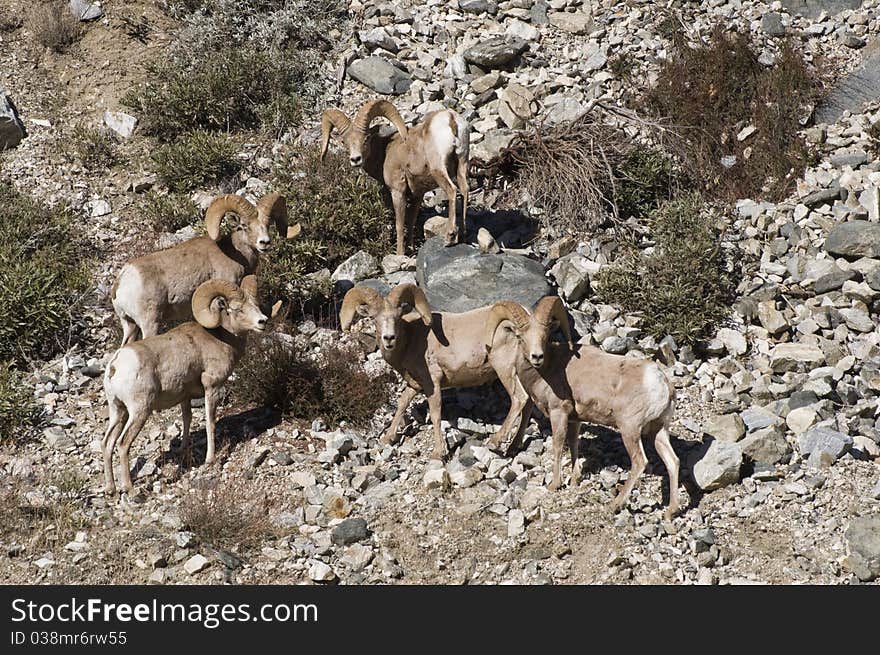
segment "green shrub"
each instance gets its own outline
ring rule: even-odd
[[[22,375],[11,367],[10,363],[0,362],[0,443],[12,440],[23,435],[27,429],[33,425],[38,415],[38,410],[34,402],[32,391],[24,382]]]
[[[37,43],[54,51],[60,53],[64,52],[81,39],[84,32],[81,22],[69,11],[67,0],[48,0],[40,3],[29,12],[29,27]]]
[[[663,202],[671,199],[684,184],[681,174],[670,157],[658,149],[647,147],[632,149],[621,163],[615,190],[615,195],[619,213],[621,218],[635,217],[640,218],[654,210]]]
[[[377,256],[384,254],[390,246],[392,221],[384,204],[377,184],[360,172],[352,169],[346,157],[329,153],[322,163],[315,148],[288,152],[277,167],[275,175],[276,189],[286,197],[290,224],[301,222],[302,237],[279,244],[261,266],[261,288],[267,298],[290,298],[293,288],[302,287],[305,275],[323,268],[333,269],[360,249]],[[306,288],[304,295],[308,297],[326,292],[326,289]]]
[[[250,341],[248,352],[235,372],[237,376],[233,391],[235,398],[244,403],[275,408],[292,417],[307,420],[320,416],[330,424],[344,420],[356,426],[365,426],[388,399],[391,376],[372,377],[362,368],[360,355],[354,347],[335,345],[322,347],[320,356],[314,360],[309,345],[277,336]]]
[[[151,189],[140,199],[140,211],[146,222],[157,232],[175,232],[185,227],[198,225],[202,220],[202,212],[188,194],[175,192],[161,193]]]
[[[179,192],[191,191],[200,186],[219,183],[236,175],[241,168],[241,163],[236,159],[237,147],[226,135],[198,130],[181,136],[175,141],[159,147],[152,156],[159,179],[171,190]]]
[[[47,207],[18,193],[11,184],[0,180],[0,205],[5,211],[0,225],[0,359],[22,364],[33,358],[51,357],[68,339],[77,304],[88,285],[86,269],[79,237],[81,230],[69,213],[61,209]]]
[[[112,132],[106,129],[98,128],[90,128],[83,124],[78,124],[73,128],[64,145],[69,157],[78,161],[87,168],[93,170],[100,170],[109,168],[119,161],[118,143],[116,138]]]
[[[596,279],[599,293],[604,301],[620,305],[626,310],[642,313],[642,328],[658,339],[670,334],[680,343],[693,343],[708,336],[717,324],[726,317],[734,297],[735,287],[721,248],[720,235],[715,226],[715,219],[698,194],[692,193],[673,201],[666,202],[648,216],[651,233],[656,242],[655,251],[649,255],[639,254],[635,248],[623,255],[616,265],[602,269]]]
[[[778,200],[786,196],[810,160],[806,145],[798,133],[819,96],[819,83],[798,49],[789,42],[783,43],[773,65],[765,68],[747,34],[731,33],[717,25],[708,42],[690,46],[681,27],[671,31],[670,56],[662,63],[656,83],[643,97],[643,106],[651,115],[671,120],[679,137],[667,140],[667,146],[682,161],[691,179],[706,180],[706,190],[715,196],[727,199],[762,197]],[[757,130],[741,142],[737,136],[750,125]]]

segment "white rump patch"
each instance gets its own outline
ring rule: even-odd
[[[442,161],[447,153],[451,153],[456,148],[457,140],[450,127],[446,113],[440,113],[435,116],[430,125],[431,142],[439,155]]]
[[[670,400],[669,395],[669,390],[666,378],[657,365],[653,363],[645,367],[643,378],[643,382],[648,420],[654,420],[662,416],[666,410]]]

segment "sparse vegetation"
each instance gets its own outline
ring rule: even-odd
[[[783,199],[809,162],[809,152],[798,132],[809,117],[819,94],[817,76],[810,70],[801,53],[789,42],[783,43],[772,66],[766,66],[759,61],[759,55],[750,43],[748,34],[728,32],[719,24],[706,43],[691,45],[681,28],[670,29],[670,56],[663,62],[656,84],[643,96],[642,105],[649,114],[671,121],[681,138],[668,140],[667,145],[694,180],[705,180],[705,190],[714,196],[727,199],[760,197],[775,200]]]
[[[632,217],[641,218],[657,208],[662,202],[672,199],[685,185],[685,180],[672,159],[660,150],[648,147],[634,148],[620,164],[615,195],[620,216],[624,218]]]
[[[309,420],[321,415],[330,424],[344,420],[356,426],[367,425],[378,409],[388,400],[390,376],[372,377],[362,368],[360,356],[353,347],[331,345],[321,348],[320,355],[315,357],[307,344],[278,335],[253,341],[239,366],[233,393],[239,401],[278,409],[289,416]]]
[[[242,481],[228,482],[218,482],[210,487],[193,489],[183,500],[180,507],[180,517],[185,528],[191,531],[202,541],[219,548],[236,549],[244,549],[257,545],[263,541],[277,536],[277,532],[268,517],[267,508],[268,500],[265,495],[252,489]]]
[[[242,165],[236,158],[236,146],[227,135],[199,130],[181,136],[174,142],[163,145],[154,152],[152,156],[159,179],[171,190],[177,192],[191,191],[203,185],[219,183],[237,174]]]
[[[109,168],[119,161],[118,143],[114,134],[106,129],[89,127],[81,123],[75,126],[65,141],[65,148],[69,157],[77,161],[87,168],[93,170],[100,170]]]
[[[307,284],[304,276],[325,267],[331,270],[360,249],[377,256],[386,252],[391,242],[391,222],[379,191],[378,185],[350,167],[345,157],[329,153],[322,163],[314,149],[288,152],[276,168],[276,187],[287,199],[290,224],[301,222],[303,229],[302,238],[278,244],[261,268],[261,287],[268,298],[289,298],[297,291],[300,298],[326,294],[328,290]]]
[[[201,211],[188,194],[175,192],[161,193],[151,189],[141,197],[140,208],[144,220],[155,232],[175,232],[187,226],[194,226],[202,222]]]
[[[33,36],[37,43],[54,51],[60,53],[67,51],[70,47],[82,38],[83,30],[81,23],[68,8],[68,2],[64,0],[50,0],[41,2],[30,11],[28,23]]]
[[[14,441],[23,435],[28,428],[33,425],[38,415],[38,411],[33,399],[32,390],[25,383],[21,374],[12,368],[10,364],[5,362],[0,362],[0,443]]]
[[[0,9],[0,33],[6,33],[14,31],[22,27],[23,21],[20,15],[11,9],[5,8]]]
[[[652,254],[642,254],[633,246],[624,254],[616,265],[603,269],[597,278],[600,296],[607,302],[618,304],[628,311],[639,312],[643,315],[642,328],[659,339],[670,334],[680,343],[693,343],[706,337],[727,314],[733,300],[734,284],[721,248],[721,236],[715,224],[716,218],[697,193],[690,193],[679,199],[666,202],[649,215],[648,222],[656,245]]]
[[[11,184],[0,180],[0,207],[4,207],[4,216],[0,224],[0,360],[7,360],[20,365],[33,358],[45,358],[54,354],[67,340],[77,302],[87,286],[86,266],[78,242],[80,231],[75,227],[72,215],[61,208],[50,208],[19,193]]]

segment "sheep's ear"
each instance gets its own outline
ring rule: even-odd
[[[286,239],[293,239],[297,237],[301,234],[302,230],[301,222],[288,227],[287,232],[285,236]]]
[[[224,311],[228,308],[228,304],[226,298],[222,296],[217,296],[212,302],[212,307],[218,311]]]
[[[273,318],[277,316],[281,309],[283,302],[282,300],[278,300],[271,308],[270,317]]]

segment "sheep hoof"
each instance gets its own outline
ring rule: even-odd
[[[116,489],[115,484],[107,484],[104,488],[104,492],[105,496],[111,497],[115,495],[116,493]]]
[[[459,231],[455,230],[447,233],[444,240],[444,246],[448,247],[452,246],[457,245],[459,241],[458,232]]]
[[[445,461],[447,453],[444,449],[435,448],[432,452],[430,459],[434,460]]]
[[[548,491],[554,492],[558,490],[560,487],[560,482],[557,480],[553,480],[548,486]]]

